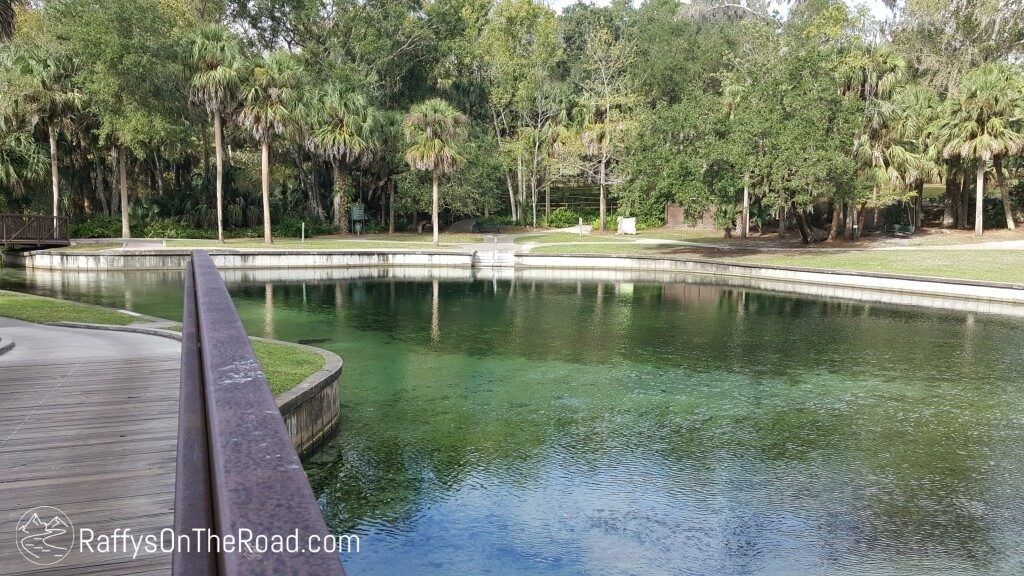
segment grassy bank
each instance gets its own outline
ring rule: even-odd
[[[662,245],[654,244],[648,244],[612,242],[603,243],[596,242],[594,243],[582,243],[555,245],[539,246],[530,250],[530,254],[582,254],[623,255],[627,256],[656,254],[672,247],[676,247],[679,245],[667,244]]]
[[[946,278],[1013,283],[1024,283],[1024,250],[890,250],[819,252],[812,250],[795,253],[761,253],[731,258],[727,260],[771,265],[887,273]]]
[[[542,246],[531,249],[530,254],[589,254],[635,256],[663,255],[677,257],[690,257],[714,261],[751,263],[778,266],[900,274],[918,276],[1024,284],[1024,250],[970,249],[944,250],[917,249],[911,250],[834,250],[815,248],[802,250],[754,252],[747,250],[691,249],[668,245],[594,243]]]
[[[74,302],[4,291],[0,291],[0,316],[38,323],[66,321],[123,326],[139,321],[138,317],[107,308]]]
[[[5,291],[0,291],[0,316],[37,323],[60,322],[75,322],[123,326],[139,322],[139,317],[112,309],[69,301]],[[314,373],[324,367],[324,358],[318,354],[289,345],[252,339],[253,348],[266,376],[270,387],[275,396],[293,388]]]
[[[252,344],[257,357],[264,371],[272,392],[276,396],[293,388],[317,371],[323,368],[325,364],[324,358],[318,354],[291,346],[253,339]]]

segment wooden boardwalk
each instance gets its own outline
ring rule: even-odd
[[[131,551],[115,553],[79,553],[77,541],[69,556],[49,567],[35,566],[24,559],[16,546],[15,527],[25,511],[37,506],[53,506],[66,513],[77,531],[89,527],[98,535],[129,527],[133,536],[157,533],[172,526],[180,347],[177,341],[148,335],[36,325],[0,318],[0,335],[13,339],[16,348],[0,356],[0,575],[89,575],[170,574],[170,554],[142,552],[133,560]]]

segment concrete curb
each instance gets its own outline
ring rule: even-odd
[[[266,250],[247,250],[211,248],[208,252],[219,270],[283,268],[404,267],[472,267],[472,253],[461,251],[393,249],[298,250],[294,249]],[[69,271],[152,270],[183,270],[192,253],[192,249],[160,249],[156,250],[120,250],[116,252],[63,252],[40,250],[21,253],[8,253],[9,265],[24,268]]]
[[[15,342],[11,338],[0,335],[0,356],[14,348]]]
[[[547,258],[551,257],[569,259],[581,258],[594,260],[612,258],[626,262],[632,260],[644,262],[681,262],[741,269],[810,273],[838,276],[850,276],[868,278],[875,278],[967,286],[973,286],[1004,289],[1019,290],[1024,294],[1024,283],[1010,283],[927,276],[919,276],[891,273],[788,266],[780,266],[764,264],[713,260],[704,258],[695,258],[672,256],[625,256],[594,254],[566,254],[548,253],[540,254],[524,253],[516,256],[531,258]],[[643,269],[650,267],[641,265],[627,266],[610,268],[611,269],[620,269],[628,267]],[[531,266],[517,258],[517,265],[524,267]],[[571,265],[566,268],[580,268]]]
[[[638,281],[651,278],[680,279],[713,278],[723,285],[817,298],[850,300],[884,304],[918,306],[960,311],[1024,316],[1024,285],[1011,283],[976,282],[953,279],[851,271],[783,267],[688,258],[633,256],[526,254],[516,256],[516,273],[543,278],[573,270],[588,278],[609,275],[628,276],[622,281]]]
[[[291,436],[297,453],[301,456],[306,456],[334,434],[340,419],[339,384],[343,363],[341,357],[329,351],[306,345],[257,337],[250,337],[254,340],[287,346],[317,354],[324,358],[324,366],[291,389],[277,396],[275,400]],[[181,341],[181,333],[160,328],[134,325],[118,326],[71,322],[51,322],[46,325],[74,328],[115,331],[151,335]],[[0,353],[4,352],[0,339]]]

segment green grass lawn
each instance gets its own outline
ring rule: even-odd
[[[0,291],[0,316],[39,323],[66,321],[114,325],[126,325],[138,321],[138,317],[108,308],[38,296],[4,291]]]
[[[166,246],[175,248],[236,249],[258,249],[262,250],[305,249],[311,250],[324,249],[428,249],[435,248],[431,242],[409,241],[346,240],[334,239],[308,239],[304,242],[290,238],[288,239],[276,239],[272,244],[268,245],[257,239],[232,239],[222,243],[215,240],[197,240],[175,239],[166,241]],[[444,240],[439,247],[449,247],[457,245]]]
[[[1024,283],[1024,250],[873,250],[868,251],[824,252],[803,251],[799,253],[786,253],[770,252],[727,258],[734,261],[772,265],[888,273],[997,282]]]
[[[945,186],[940,183],[931,183],[929,184],[925,184],[923,188],[923,196],[926,198],[931,198],[933,199],[942,197],[945,193]]]
[[[79,244],[53,249],[64,252],[85,253],[92,253],[99,252],[104,250],[121,248],[124,244],[120,243],[105,243],[95,243]]]
[[[273,243],[268,245],[258,238],[250,238],[228,239],[224,244],[216,240],[194,239],[168,239],[166,243],[167,247],[187,248],[233,248],[256,249],[387,249],[391,248],[410,249],[426,249],[433,248],[432,235],[427,234],[397,233],[395,234],[373,234],[337,236],[320,236],[308,238],[303,242],[300,238],[275,238]],[[439,238],[440,247],[448,247],[481,242],[483,237],[478,234],[448,234],[442,233]]]
[[[534,234],[517,237],[514,241],[516,244],[539,243],[561,243],[584,242],[624,242],[621,237],[608,236],[592,234],[587,234],[583,235],[561,232],[552,232],[548,233]]]
[[[927,233],[917,233],[903,241],[906,245],[915,246],[944,246],[962,244],[973,244],[989,242],[1024,240],[1024,230],[1020,229],[1013,231],[1002,229],[986,230],[981,238],[975,236],[973,230],[946,230],[926,229]]]
[[[698,242],[705,243],[726,243],[738,240],[734,238],[725,238],[723,232],[719,230],[711,230],[685,229],[677,230],[661,228],[638,231],[638,236],[643,238]]]
[[[679,245],[664,245],[628,243],[599,242],[588,244],[567,244],[540,246],[530,249],[530,254],[579,254],[624,255],[648,255],[655,254],[667,248],[677,247]]]
[[[259,340],[252,340],[252,345],[272,391],[275,396],[279,395],[298,385],[309,376],[324,367],[325,361],[322,356],[296,347]]]
[[[687,252],[671,245],[620,244],[601,243],[542,246],[531,249],[530,254],[589,254],[635,256],[666,255],[677,257],[795,267],[887,273],[944,278],[1014,283],[1024,283],[1024,250],[859,250],[835,251],[820,249],[793,250],[789,252],[767,251],[751,254],[747,252],[707,249],[697,252]]]
[[[513,241],[518,244],[535,243],[539,244],[548,243],[602,242],[613,243],[627,243],[636,238],[713,243],[721,243],[735,240],[724,238],[722,231],[706,230],[676,230],[659,228],[639,231],[636,236],[620,235],[596,232],[584,235],[562,232],[555,232],[527,235],[518,237]]]

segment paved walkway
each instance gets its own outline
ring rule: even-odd
[[[15,347],[0,358],[0,574],[86,575],[170,574],[170,555],[141,553],[134,561],[129,553],[79,554],[77,542],[68,556],[52,567],[33,566],[22,557],[15,543],[15,528],[25,511],[37,506],[54,506],[68,515],[77,532],[88,527],[98,535],[112,533],[115,528],[130,528],[133,535],[154,534],[172,525],[180,343],[151,335],[36,325],[0,317],[0,335],[15,341]]]

